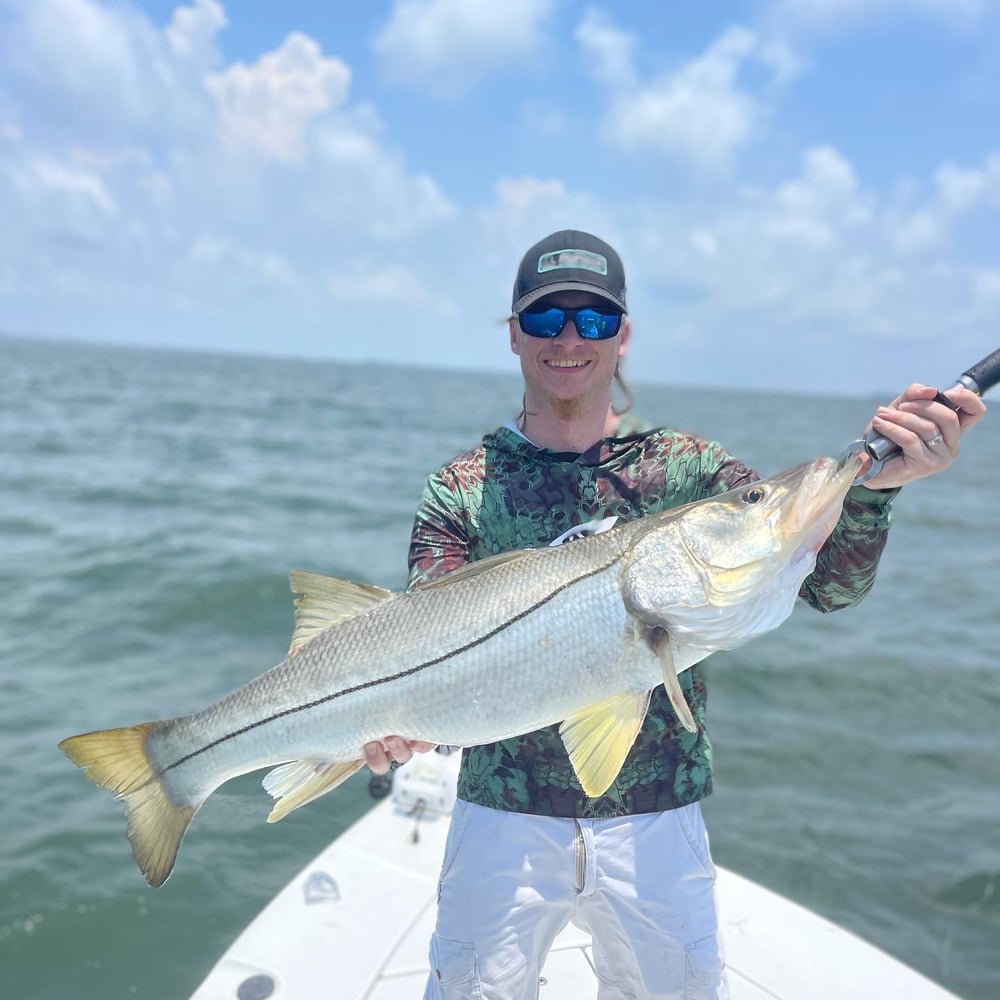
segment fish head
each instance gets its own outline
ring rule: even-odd
[[[686,550],[708,575],[718,575],[720,583],[734,575],[745,577],[745,585],[752,586],[759,577],[770,573],[799,555],[815,557],[839,519],[844,497],[860,466],[860,459],[852,454],[845,461],[824,457],[769,478],[691,505],[678,518],[678,532]]]
[[[639,526],[623,576],[623,593],[627,607],[641,622],[658,625],[674,634],[700,635],[710,648],[726,648],[776,626],[790,614],[803,579],[813,570],[817,554],[839,519],[843,500],[861,465],[861,459],[852,454],[845,459],[822,458],[752,484],[648,518]]]

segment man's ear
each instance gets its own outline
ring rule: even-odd
[[[517,321],[515,317],[510,317],[508,322],[510,341],[510,347],[513,354],[520,355]]]
[[[623,317],[619,340],[618,357],[623,358],[626,356],[630,339],[632,329],[631,322],[627,315]]]

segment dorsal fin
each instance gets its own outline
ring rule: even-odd
[[[289,654],[294,654],[306,642],[335,623],[357,615],[383,600],[395,596],[392,591],[370,585],[355,583],[315,573],[297,570],[290,573],[290,585],[293,593],[301,595],[295,601],[295,624]]]
[[[462,580],[466,580],[506,563],[513,562],[527,557],[540,550],[528,549],[521,549],[489,556],[483,559],[464,565],[422,585],[419,589],[424,590],[433,587],[442,587]]]

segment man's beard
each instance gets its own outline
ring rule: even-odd
[[[557,418],[564,421],[572,420],[577,418],[582,414],[584,407],[584,401],[579,397],[575,397],[566,399],[550,396],[549,402]]]

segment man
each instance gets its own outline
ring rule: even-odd
[[[727,996],[714,895],[714,873],[699,803],[711,790],[711,748],[705,729],[705,682],[697,665],[679,678],[698,727],[693,734],[681,725],[661,685],[655,689],[644,725],[615,783],[600,798],[590,799],[581,791],[555,726],[496,744],[465,749],[439,890],[439,906],[426,997],[520,1000],[537,996],[540,970],[553,938],[570,919],[591,931],[601,998],[717,998]],[[519,357],[525,388],[520,416],[430,476],[415,518],[410,551],[411,586],[418,586],[469,562],[503,551],[537,546],[730,490],[760,477],[717,445],[670,429],[645,430],[614,408],[611,395],[630,341],[623,264],[612,246],[587,233],[562,230],[529,249],[517,272],[509,328],[511,350]],[[851,487],[838,523],[800,595],[824,612],[857,603],[870,589],[887,534],[890,504],[900,485],[946,468],[957,455],[960,434],[985,412],[980,398],[964,388],[948,391],[959,412],[934,401],[935,389],[915,384],[873,417],[874,429],[903,448],[866,487]],[[392,736],[365,748],[368,765],[379,774],[427,746]]]

